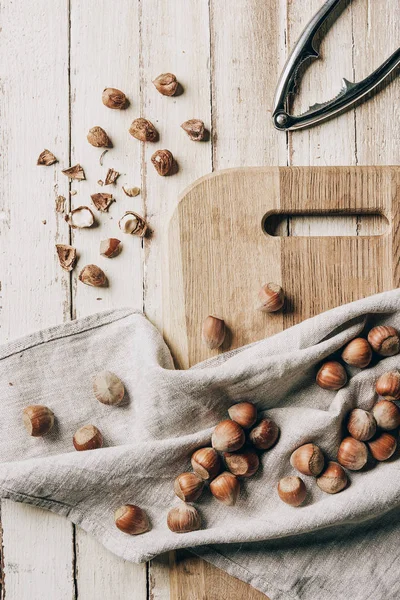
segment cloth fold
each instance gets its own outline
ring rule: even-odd
[[[109,311],[40,332],[0,347],[0,385],[3,408],[0,423],[0,496],[41,506],[66,516],[98,538],[107,548],[125,559],[137,562],[147,560],[169,549],[187,548],[259,589],[273,600],[288,598],[305,600],[399,598],[400,586],[393,563],[400,554],[398,547],[400,503],[400,461],[397,454],[389,461],[350,475],[351,485],[333,497],[320,491],[311,477],[303,477],[309,493],[305,505],[295,509],[280,502],[275,488],[280,477],[294,473],[288,461],[293,449],[311,440],[319,445],[328,459],[335,459],[346,415],[355,406],[370,410],[376,400],[373,384],[380,373],[400,367],[400,355],[377,361],[366,370],[350,369],[349,385],[335,393],[321,389],[314,383],[317,364],[340,349],[347,342],[377,324],[389,324],[400,329],[400,290],[393,290],[340,307],[317,316],[268,339],[214,357],[186,371],[174,370],[172,358],[161,336],[142,313],[129,310]],[[173,534],[165,525],[168,508],[178,502],[173,493],[173,478],[190,467],[190,455],[195,449],[209,444],[213,426],[227,415],[227,409],[232,403],[246,399],[256,403],[260,416],[271,416],[282,430],[278,445],[262,455],[260,472],[241,485],[241,495],[234,508],[219,504],[206,490],[196,504],[202,516],[203,529],[185,534]],[[115,372],[124,383],[127,393],[123,404],[117,407],[101,405],[92,394],[92,376],[103,368]],[[114,526],[113,511],[123,503],[139,504],[148,513],[152,527],[148,533],[134,537],[123,534]],[[22,424],[22,409],[29,404],[44,404],[54,411],[57,424],[45,438],[29,438]],[[80,426],[91,423],[103,433],[106,448],[78,453],[72,447],[72,436]]]

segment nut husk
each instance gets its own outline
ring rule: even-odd
[[[90,286],[97,287],[102,287],[106,285],[107,279],[105,273],[97,266],[93,264],[89,264],[84,267],[79,274],[79,280],[83,283]]]
[[[178,82],[175,75],[171,73],[165,73],[161,74],[152,81],[157,90],[163,95],[168,96],[172,96],[176,93],[178,86]]]
[[[29,434],[34,437],[40,437],[46,435],[52,428],[54,424],[54,414],[48,407],[41,405],[33,405],[26,407],[23,411],[23,423]]]
[[[93,388],[94,394],[98,401],[106,405],[117,405],[121,403],[125,394],[125,389],[121,380],[112,372],[105,370],[97,373],[93,378]]]
[[[263,450],[267,450],[271,448],[276,442],[279,436],[279,429],[275,422],[270,419],[266,418],[261,420],[259,424],[250,431],[249,438],[251,443],[258,449]]]
[[[115,183],[115,182],[120,175],[120,173],[112,168],[109,168],[106,175],[104,182],[104,185],[109,185]]]
[[[183,503],[169,510],[167,517],[167,525],[170,530],[176,533],[185,533],[198,530],[201,526],[201,518],[196,508],[188,504]]]
[[[66,175],[69,179],[78,180],[85,180],[85,174],[83,169],[81,165],[77,164],[69,168],[62,170],[62,173]]]
[[[189,138],[193,141],[203,141],[205,137],[205,129],[204,122],[198,119],[191,119],[182,123],[181,127],[187,134]]]
[[[217,476],[210,484],[210,491],[215,498],[228,506],[234,506],[240,493],[240,484],[236,476],[227,471]]]
[[[57,252],[60,264],[63,269],[69,272],[72,271],[76,264],[77,260],[77,256],[76,249],[70,245],[62,244],[57,244],[56,247]]]
[[[112,258],[118,255],[120,251],[120,247],[121,241],[115,238],[110,238],[101,241],[100,246],[100,254],[108,258]]]
[[[202,492],[204,487],[204,480],[195,473],[186,472],[181,474],[175,479],[174,486],[174,490],[176,495],[182,500],[188,502],[193,502],[198,499]]]
[[[120,110],[125,108],[127,103],[127,99],[125,94],[120,90],[116,88],[109,87],[104,89],[102,95],[102,101],[105,106],[111,109],[116,109]]]
[[[374,351],[383,357],[392,356],[399,353],[400,347],[400,337],[398,331],[394,328],[390,326],[377,326],[370,330],[368,336],[368,340]]]
[[[54,154],[47,149],[44,149],[40,154],[37,161],[37,165],[42,166],[49,166],[57,162],[57,159]]]
[[[88,228],[93,225],[95,220],[94,215],[90,208],[86,206],[80,206],[73,210],[67,215],[65,217],[66,222],[70,225],[71,228]]]
[[[114,200],[112,194],[104,193],[98,193],[91,195],[91,198],[93,203],[97,210],[101,212],[107,212],[109,208],[109,207]]]
[[[215,427],[211,441],[214,449],[221,452],[233,452],[240,449],[245,444],[245,435],[243,429],[234,421],[228,419],[221,422]]]
[[[337,463],[333,461],[329,461],[325,470],[317,477],[316,482],[319,488],[326,493],[333,494],[339,493],[341,491],[347,486],[348,479],[346,473],[342,467]]]
[[[221,461],[219,456],[215,449],[211,447],[204,447],[206,448],[201,448],[194,452],[191,458],[191,462],[194,472],[204,480],[212,480],[219,473]]]
[[[101,448],[103,445],[103,440],[102,435],[98,428],[93,425],[85,425],[78,429],[74,435],[73,440],[73,445],[77,451],[83,451]]]
[[[145,512],[139,506],[127,504],[127,505],[122,506],[116,510],[114,515],[116,527],[123,532],[132,535],[138,535],[147,532],[150,527],[148,518]]]
[[[259,309],[260,311],[268,313],[276,312],[282,308],[284,304],[284,294],[282,289],[280,285],[271,282],[264,285],[259,292],[258,297],[260,302]]]
[[[310,476],[318,476],[321,472],[324,466],[324,457],[322,452],[316,444],[310,443],[301,446],[293,452],[290,458],[290,464],[302,474]]]
[[[151,157],[151,161],[160,176],[166,176],[171,171],[174,161],[172,153],[166,149],[161,150],[157,150]]]
[[[152,123],[146,119],[142,118],[136,118],[132,123],[129,129],[129,133],[134,137],[139,140],[145,142],[153,142],[157,141],[158,137],[158,133],[156,129]]]
[[[119,227],[124,233],[136,235],[140,237],[144,237],[148,229],[148,225],[146,221],[143,217],[136,213],[131,211],[128,211],[123,215],[119,221]]]
[[[90,144],[95,147],[102,148],[108,148],[112,146],[111,142],[107,134],[104,129],[99,126],[95,126],[89,130],[87,135],[87,139]]]

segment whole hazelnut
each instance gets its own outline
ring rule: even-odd
[[[245,449],[234,453],[225,452],[223,455],[225,463],[229,471],[236,476],[241,477],[250,477],[256,473],[259,467],[259,458],[256,452],[250,449]]]
[[[281,500],[286,503],[292,506],[297,507],[301,505],[304,501],[306,497],[307,493],[306,487],[302,479],[296,476],[288,476],[281,479],[278,484],[278,494]]]
[[[196,508],[188,504],[183,503],[169,510],[167,517],[167,523],[168,527],[172,532],[179,533],[186,533],[200,529],[201,525],[201,518]]]
[[[398,331],[394,328],[389,326],[377,326],[370,330],[368,336],[368,340],[374,351],[380,355],[385,357],[394,355],[399,353],[400,347],[400,339]]]
[[[187,472],[181,474],[175,479],[174,486],[174,490],[176,495],[182,500],[188,502],[193,502],[200,497],[204,487],[204,480],[195,473]]]
[[[107,148],[111,146],[111,142],[107,134],[104,129],[99,126],[95,126],[89,130],[87,135],[87,139],[90,144],[95,147],[103,148]]]
[[[276,442],[278,438],[279,434],[279,429],[275,422],[270,419],[266,418],[261,420],[259,424],[250,431],[249,438],[251,443],[258,449],[263,450],[267,450],[271,448]]]
[[[400,399],[400,373],[397,371],[391,371],[383,374],[379,377],[376,383],[376,392],[381,396],[387,400],[391,400],[392,401]]]
[[[151,161],[156,170],[160,176],[165,176],[169,174],[172,168],[174,163],[174,159],[172,153],[166,149],[158,150],[151,156]]]
[[[73,438],[73,445],[77,451],[82,451],[96,449],[103,447],[103,440],[102,435],[98,428],[92,425],[85,425],[77,430]]]
[[[258,297],[260,302],[259,309],[260,311],[268,313],[276,312],[282,308],[284,304],[284,294],[282,288],[278,284],[272,283],[268,283],[263,286],[259,292]]]
[[[203,141],[205,137],[205,129],[204,122],[198,119],[191,119],[182,123],[181,127],[187,134],[189,138],[193,141]]]
[[[219,348],[223,343],[225,339],[226,331],[225,322],[221,319],[211,315],[210,315],[203,321],[202,333],[202,337],[203,341],[209,349],[213,350]]]
[[[128,504],[122,506],[116,510],[114,515],[116,527],[126,534],[137,535],[147,532],[150,527],[148,518],[146,514],[139,506]]]
[[[214,448],[210,447],[204,447],[206,448],[201,448],[194,452],[191,458],[192,467],[195,473],[204,480],[212,480],[219,473],[220,467],[220,457]]]
[[[346,487],[348,480],[347,476],[344,470],[337,462],[329,461],[324,471],[317,477],[316,482],[319,488],[323,491],[330,494],[335,494],[341,491]]]
[[[34,437],[40,437],[46,435],[52,428],[54,424],[54,414],[48,407],[41,405],[33,405],[26,407],[23,411],[23,423],[29,434]]]
[[[351,437],[345,437],[339,446],[337,458],[339,463],[344,467],[350,470],[359,470],[363,468],[367,462],[368,458],[368,453],[366,444]]]
[[[347,428],[351,436],[357,440],[366,441],[370,439],[375,435],[376,429],[376,422],[374,416],[369,412],[359,408],[356,408],[351,411],[348,417]]]
[[[324,389],[331,390],[338,390],[346,385],[347,381],[347,374],[343,366],[339,363],[335,361],[328,361],[322,365],[318,372],[316,377],[316,381],[319,386]]]
[[[368,444],[369,449],[373,457],[378,461],[384,461],[388,459],[393,455],[396,450],[397,446],[397,442],[395,437],[389,433],[383,432],[375,438],[369,441]]]
[[[127,101],[127,99],[124,93],[118,89],[114,88],[104,88],[102,95],[102,101],[105,106],[112,109],[118,109],[120,110],[125,108]]]
[[[136,118],[132,123],[130,127],[129,132],[132,136],[141,141],[146,142],[155,142],[158,138],[158,133],[156,129],[152,123],[146,119],[142,118]]]
[[[249,402],[241,402],[231,406],[228,410],[229,417],[234,421],[238,423],[241,427],[245,428],[249,428],[253,426],[257,419],[257,409],[255,405]]]
[[[176,92],[179,85],[175,75],[171,73],[165,73],[161,74],[153,80],[153,84],[160,93],[165,96],[173,96]]]
[[[229,420],[224,420],[216,426],[212,435],[212,445],[215,450],[222,452],[232,452],[240,449],[244,445],[245,439],[245,435],[243,429],[235,421]]]
[[[240,484],[236,476],[228,472],[223,472],[210,483],[210,491],[215,498],[221,502],[229,506],[235,505],[240,491]]]
[[[115,238],[110,238],[101,241],[100,246],[100,254],[108,258],[112,258],[118,255],[120,251],[121,245],[120,247],[121,241]]]
[[[95,265],[91,264],[84,267],[79,274],[79,280],[86,285],[94,287],[102,287],[106,285],[107,279],[105,274],[102,269]]]
[[[124,385],[118,377],[113,373],[109,371],[102,371],[93,376],[93,388],[94,394],[98,401],[107,405],[116,405],[120,404],[124,397],[125,393]]]
[[[370,364],[372,357],[372,349],[368,341],[363,338],[356,338],[347,344],[342,353],[342,358],[348,365],[360,368],[365,368]]]
[[[320,474],[324,466],[324,457],[322,452],[318,446],[312,443],[308,443],[296,449],[292,454],[290,458],[290,464],[303,475],[316,476]]]
[[[372,413],[375,419],[378,426],[379,427],[384,430],[391,430],[395,429],[400,426],[400,411],[395,403],[387,400],[382,400],[377,402],[373,408]]]

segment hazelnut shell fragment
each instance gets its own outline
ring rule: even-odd
[[[121,403],[125,394],[125,389],[122,382],[114,373],[105,370],[98,373],[93,377],[93,388],[94,394],[98,401],[107,405],[117,405]]]
[[[53,153],[46,149],[40,153],[40,154],[37,161],[37,165],[40,166],[49,166],[57,162],[57,159]]]
[[[129,133],[134,137],[139,140],[145,142],[153,142],[157,141],[158,137],[158,133],[156,129],[152,123],[146,119],[142,118],[136,118],[132,123],[129,129]]]
[[[217,476],[210,484],[210,491],[215,498],[228,506],[234,506],[240,493],[240,484],[236,476],[226,471]]]
[[[77,430],[73,438],[73,445],[77,451],[83,451],[101,448],[103,445],[103,440],[102,435],[98,428],[93,425],[85,425]]]
[[[110,238],[101,241],[100,246],[100,254],[108,258],[112,258],[118,255],[120,251],[120,247],[121,241],[115,238]]]
[[[172,532],[179,533],[186,533],[200,529],[201,525],[201,519],[199,513],[195,507],[185,503],[182,504],[169,510],[167,517],[167,526]]]
[[[187,134],[189,138],[193,141],[203,141],[205,137],[205,129],[204,122],[198,119],[191,119],[182,123],[181,127]]]
[[[89,264],[84,267],[79,274],[79,280],[86,285],[94,287],[104,287],[107,283],[107,279],[105,274],[102,269],[97,266],[93,264]]]
[[[132,535],[138,535],[147,532],[150,527],[148,518],[143,509],[135,505],[126,504],[122,506],[115,511],[115,523],[118,529],[127,534]]]
[[[73,210],[67,215],[65,216],[65,220],[73,229],[80,228],[88,228],[93,225],[95,220],[94,215],[92,211],[89,207],[85,206],[80,206]]]
[[[136,235],[140,237],[144,237],[148,229],[148,225],[146,221],[143,217],[136,213],[131,211],[128,211],[123,215],[119,221],[119,227],[124,233]]]
[[[272,419],[266,418],[261,420],[259,424],[250,431],[249,439],[252,444],[258,449],[263,450],[267,450],[271,448],[276,442],[278,438],[279,434],[279,429],[275,422]]]
[[[64,244],[57,244],[56,249],[59,261],[61,266],[64,270],[69,272],[72,271],[76,264],[77,260],[77,256],[76,249],[70,245]]]
[[[78,180],[85,180],[85,174],[83,169],[81,165],[77,164],[73,166],[66,169],[62,170],[62,173],[66,175],[69,179]]]
[[[104,185],[109,185],[115,183],[115,182],[120,175],[120,173],[112,168],[109,168],[106,174],[105,180],[104,181]]]
[[[104,193],[95,193],[97,194],[92,194],[91,197],[93,203],[97,210],[101,212],[107,212],[110,206],[114,200],[112,194]]]
[[[166,149],[158,150],[151,156],[151,161],[160,176],[165,176],[169,174],[172,168],[174,163],[174,159],[172,153]]]
[[[90,144],[95,147],[102,148],[108,148],[112,146],[110,139],[104,129],[99,126],[95,126],[89,130],[87,135],[87,139]]]
[[[34,437],[40,437],[46,435],[52,428],[54,424],[54,414],[48,407],[41,405],[33,405],[26,407],[23,411],[23,423],[29,434]]]
[[[131,187],[129,188],[122,186],[122,189],[126,195],[130,197],[134,197],[138,196],[140,192],[140,188],[138,187]]]
[[[171,73],[165,73],[161,74],[152,81],[157,90],[163,95],[168,96],[172,96],[175,94],[178,87],[178,82],[175,75]]]
[[[103,90],[102,97],[102,101],[105,106],[111,109],[115,109],[120,110],[125,108],[127,103],[127,99],[125,94],[119,89],[110,87]]]

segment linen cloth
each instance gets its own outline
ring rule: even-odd
[[[349,385],[337,392],[323,390],[314,383],[318,363],[376,324],[389,324],[400,329],[400,290],[394,290],[340,307],[306,321],[275,336],[213,358],[185,371],[175,370],[171,356],[161,336],[142,313],[125,310],[107,312],[45,330],[0,348],[0,382],[2,409],[0,424],[0,496],[40,506],[65,516],[95,536],[108,549],[127,560],[139,562],[171,549],[191,548],[202,557],[262,591],[272,599],[337,600],[399,599],[400,582],[395,565],[400,553],[400,462],[396,455],[388,461],[350,474],[351,483],[345,491],[333,496],[321,492],[312,477],[304,477],[308,491],[307,502],[297,509],[280,502],[276,489],[279,478],[294,473],[289,463],[290,453],[300,445],[312,441],[320,446],[328,459],[335,459],[347,412],[357,406],[369,410],[375,402],[374,383],[380,373],[400,367],[400,355],[385,359],[364,370],[353,369]],[[256,403],[260,416],[270,416],[282,430],[276,447],[262,454],[260,472],[241,484],[241,494],[234,508],[220,504],[206,490],[196,504],[202,516],[202,530],[178,535],[166,528],[167,509],[180,502],[173,493],[173,479],[181,472],[189,469],[191,452],[209,443],[214,425],[227,416],[227,407],[243,399]],[[115,372],[124,383],[127,397],[119,407],[101,405],[93,396],[92,376],[103,368]],[[123,503],[134,503],[145,509],[151,521],[151,531],[139,536],[129,536],[116,529],[112,512]],[[22,425],[22,409],[29,404],[44,404],[52,409],[57,417],[54,429],[44,438],[30,438]],[[72,447],[72,435],[81,425],[95,424],[103,434],[106,448],[78,453]]]

